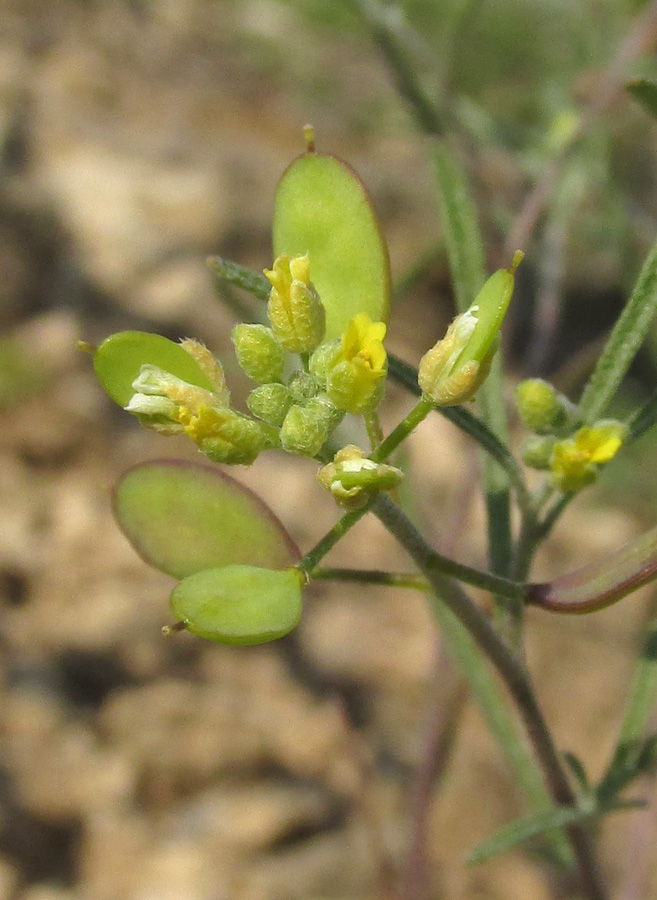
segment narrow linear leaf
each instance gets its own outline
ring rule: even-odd
[[[232,261],[219,256],[207,258],[207,265],[216,279],[221,281],[225,281],[242,289],[261,301],[267,302],[271,289],[271,285],[264,275]]]
[[[507,851],[518,845],[547,831],[558,828],[562,828],[591,818],[600,812],[584,807],[556,807],[549,810],[517,820],[501,828],[485,841],[480,844],[468,855],[467,860],[470,864],[477,864]]]
[[[641,654],[637,663],[619,735],[619,747],[642,738],[645,734],[653,715],[657,698],[657,617],[649,626]]]
[[[600,417],[615,394],[626,372],[649,331],[657,311],[657,243],[654,244],[642,268],[632,294],[611,333],[596,366],[585,387],[579,405],[580,413],[585,424],[592,424]]]
[[[627,84],[627,89],[630,93],[643,107],[653,118],[657,119],[657,83],[644,79],[635,79]]]
[[[576,614],[593,612],[608,606],[657,578],[657,528],[653,528],[606,557],[547,583],[529,585],[526,602],[556,612]]]
[[[112,505],[117,522],[139,555],[148,563],[179,580],[199,571],[234,564],[240,564],[280,569],[296,563],[300,557],[299,551],[284,527],[265,503],[247,488],[217,468],[179,461],[165,460],[138,465],[126,472],[115,489]]]
[[[657,389],[653,393],[642,407],[637,410],[627,422],[631,437],[636,440],[657,423]]]
[[[466,311],[485,282],[484,252],[475,209],[465,172],[453,153],[449,150],[443,141],[436,141],[433,145],[432,152],[440,217],[445,233],[450,269],[458,312]]]
[[[571,752],[564,753],[564,758],[576,779],[582,792],[585,793],[591,789],[586,771],[581,761],[576,755]]]

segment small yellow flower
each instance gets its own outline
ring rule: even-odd
[[[382,322],[372,322],[367,314],[361,312],[351,320],[342,336],[340,344],[329,366],[327,377],[327,394],[336,407],[350,413],[358,414],[370,411],[380,403],[387,370],[387,355],[382,343],[386,333],[386,325]]]
[[[264,270],[265,275],[272,285],[268,307],[268,315],[274,332],[283,347],[290,352],[297,353],[311,352],[321,343],[325,334],[325,311],[316,290],[310,280],[310,267],[308,255],[290,258],[287,254],[282,254],[275,260],[272,270]]]
[[[565,492],[577,491],[596,480],[598,466],[611,460],[617,453],[628,433],[626,426],[619,422],[609,420],[599,422],[594,427],[582,427],[573,437],[557,443],[554,447],[550,461],[550,468],[554,482],[559,489]]]

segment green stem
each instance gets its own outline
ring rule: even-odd
[[[377,570],[366,570],[317,566],[309,574],[312,580],[342,581],[375,585],[413,589],[425,592],[431,588],[428,582],[422,577],[410,574],[389,572]]]
[[[367,432],[370,443],[371,450],[373,451],[383,442],[383,434],[379,418],[377,413],[374,409],[374,411],[364,414],[364,419]]]
[[[377,462],[384,462],[390,455],[399,445],[415,428],[422,421],[426,418],[433,408],[433,403],[427,398],[422,396],[418,403],[384,440],[379,444],[371,455],[371,459]]]
[[[554,800],[558,805],[575,806],[576,800],[534,693],[531,682],[524,666],[508,648],[485,616],[465,593],[455,580],[445,575],[436,566],[432,550],[402,511],[387,497],[379,495],[373,507],[373,511],[413,559],[432,586],[436,603],[444,603],[467,629],[499,673],[515,702],[543,770]],[[579,867],[582,888],[589,900],[604,900],[606,893],[602,884],[594,856],[589,833],[579,824],[573,824],[567,829]]]
[[[432,555],[432,563],[439,571],[474,587],[508,597],[515,600],[522,600],[526,594],[527,586],[459,563],[444,556],[434,549]],[[409,588],[426,591],[431,589],[431,585],[424,579],[408,574],[345,568],[331,568],[318,566],[309,572],[310,579],[350,581]]]
[[[372,498],[361,508],[347,512],[335,524],[301,560],[297,567],[309,576],[321,560],[362,517],[370,510],[376,498]]]

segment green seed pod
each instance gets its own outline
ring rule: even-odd
[[[371,203],[359,179],[350,167],[334,157],[315,152],[311,139],[307,138],[309,152],[295,160],[284,173],[277,189],[273,223],[274,254],[308,254],[313,282],[326,310],[327,337],[336,339],[344,332],[350,320],[358,313],[367,313],[373,321],[386,321],[388,312],[390,284],[388,254]]]
[[[538,434],[552,434],[559,431],[568,423],[569,415],[575,407],[549,383],[539,378],[524,380],[516,387],[516,405],[521,419],[526,428]]]
[[[272,426],[281,426],[293,401],[288,387],[280,383],[271,383],[262,385],[254,389],[248,396],[246,402],[251,412],[258,418]]]
[[[245,565],[230,565],[196,572],[182,580],[171,593],[170,604],[172,613],[187,630],[204,638],[221,643],[246,645],[263,643],[280,638],[296,626],[300,618],[302,606],[301,591],[304,579],[299,570],[294,568],[281,571]]]
[[[327,424],[319,414],[311,409],[294,404],[289,410],[283,423],[280,434],[281,445],[283,449],[289,452],[311,457],[315,457],[320,451],[329,436],[329,430]]]
[[[259,384],[265,384],[279,381],[283,372],[285,360],[283,350],[272,329],[260,324],[242,324],[235,325],[231,334],[231,339],[234,345],[238,362],[243,371],[253,380]]]
[[[550,436],[530,435],[523,440],[521,447],[521,454],[523,461],[528,467],[539,470],[546,470],[550,468],[550,462],[556,441],[555,437]]]

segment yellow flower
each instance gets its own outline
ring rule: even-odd
[[[268,315],[274,332],[283,347],[290,352],[297,353],[311,352],[322,342],[325,332],[325,311],[318,294],[309,278],[310,268],[308,255],[290,258],[287,254],[282,254],[275,260],[272,270],[264,270],[265,275],[272,285],[268,306]]]
[[[599,422],[594,427],[582,427],[573,437],[557,443],[554,447],[550,461],[550,468],[554,482],[559,489],[565,492],[577,491],[596,480],[598,466],[607,462],[615,456],[627,435],[627,428],[620,422],[609,420]]]
[[[331,361],[327,374],[327,394],[336,407],[350,413],[358,414],[370,411],[381,402],[387,367],[387,355],[382,343],[386,333],[386,325],[382,322],[372,322],[367,314],[361,312],[351,320],[342,336],[339,348]]]

